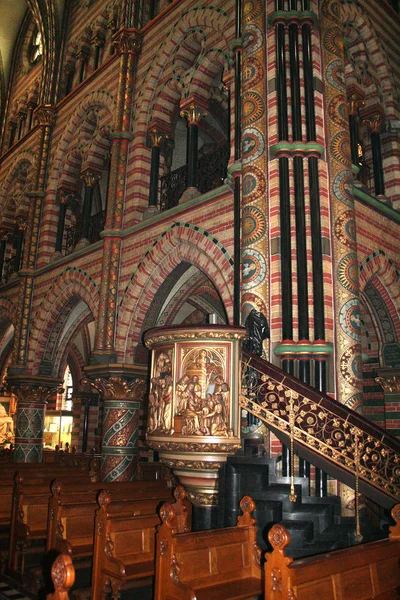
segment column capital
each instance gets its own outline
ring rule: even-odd
[[[203,107],[192,102],[187,106],[181,109],[180,116],[186,118],[189,126],[198,126],[201,119],[207,117],[207,112],[203,108]]]
[[[26,218],[24,215],[19,215],[15,217],[15,223],[16,225],[18,230],[22,231],[26,231],[27,227],[27,223]]]
[[[76,70],[74,65],[70,63],[66,63],[63,69],[64,74],[69,75],[71,75],[75,73],[75,69]]]
[[[57,193],[59,204],[65,204],[63,205],[71,204],[77,201],[78,197],[78,195],[76,192],[69,190],[65,188],[58,188]]]
[[[151,146],[154,147],[160,147],[164,141],[168,138],[168,134],[167,133],[156,126],[152,126],[148,131],[151,142]]]
[[[44,378],[31,378],[26,379],[10,377],[6,377],[6,388],[17,397],[19,402],[22,402],[35,405],[42,405],[47,403],[49,399],[55,396],[55,395],[63,393],[64,390],[60,383],[53,380],[52,382],[45,382]],[[37,379],[37,382],[33,381]]]
[[[97,377],[92,380],[83,378],[80,383],[85,386],[89,385],[100,393],[103,397],[118,400],[134,400],[138,402],[142,400],[146,390],[146,383],[144,379],[139,378],[129,381],[123,377],[111,376],[107,378],[103,377]]]
[[[105,43],[105,37],[102,33],[98,32],[91,38],[91,43],[95,46],[99,47],[103,47]]]
[[[8,237],[10,236],[11,232],[10,230],[5,228],[6,227],[0,227],[0,242],[3,241],[7,241]]]
[[[352,92],[348,97],[349,114],[355,117],[358,113],[359,109],[364,107],[365,106],[365,102],[361,97],[360,95],[355,92]]]
[[[88,62],[90,56],[90,52],[89,51],[86,47],[82,47],[76,54],[76,58],[84,62]]]
[[[81,172],[80,177],[84,182],[87,187],[93,188],[96,183],[97,182],[101,179],[101,175],[98,173],[90,169],[85,169],[85,170]]]
[[[383,389],[385,394],[400,394],[400,374],[395,374],[391,375],[387,374],[385,375],[381,375],[375,378],[375,380]]]
[[[370,115],[369,115],[363,119],[362,123],[367,126],[370,133],[380,133],[382,129],[384,122],[384,116],[380,112],[376,112]]]
[[[34,110],[34,114],[35,118],[41,126],[53,126],[55,121],[56,115],[56,111],[54,107],[50,105],[40,105]]]
[[[119,54],[134,54],[139,55],[141,51],[142,45],[142,35],[136,29],[126,28],[121,28],[113,37],[113,45],[118,53]]]

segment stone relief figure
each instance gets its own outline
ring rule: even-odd
[[[9,435],[13,433],[13,419],[8,414],[4,406],[0,402],[0,443],[5,443],[3,442],[9,441]]]
[[[172,433],[172,411],[173,389],[172,364],[172,349],[164,349],[156,353],[154,362],[153,373],[150,384],[149,401],[149,410],[147,430],[150,433],[157,431],[161,433]]]

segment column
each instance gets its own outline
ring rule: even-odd
[[[132,105],[135,83],[134,75],[138,56],[141,49],[141,36],[136,30],[123,28],[115,35],[114,43],[119,54],[119,78],[116,108],[114,115],[114,133],[110,136],[112,141],[106,225],[103,235],[103,260],[99,312],[96,331],[95,348],[91,358],[93,363],[104,363],[115,361],[115,316],[118,287],[122,225],[125,197],[125,185],[129,144],[132,137],[131,127]]]
[[[159,212],[158,205],[159,170],[161,146],[167,137],[166,133],[155,126],[150,128],[149,135],[151,142],[152,150],[151,155],[150,178],[148,207],[143,216],[143,220],[150,218],[155,214]]]
[[[181,117],[185,117],[188,123],[187,138],[188,173],[187,178],[187,187],[179,202],[181,204],[186,202],[199,196],[200,192],[197,188],[198,147],[198,133],[200,120],[208,115],[207,114],[201,105],[191,101],[182,107],[180,114]]]
[[[95,372],[90,367],[84,370],[90,375],[91,379],[84,380],[84,385],[88,384],[100,392],[103,405],[102,439],[101,460],[101,478],[102,482],[119,481],[131,481],[134,477],[137,467],[138,455],[139,411],[146,389],[146,385],[144,380],[140,378],[130,379],[112,375],[105,377],[94,376]]]
[[[17,123],[14,121],[10,121],[8,124],[9,133],[8,148],[9,150],[13,145],[15,140],[15,136],[17,127]]]
[[[88,451],[88,444],[90,425],[90,410],[91,406],[97,405],[97,395],[90,392],[75,392],[72,397],[73,411],[73,426],[71,440],[71,445],[76,447],[80,451],[84,453]]]
[[[23,379],[19,381],[12,377],[7,377],[7,385],[12,393],[17,397],[17,406],[14,461],[18,463],[39,463],[42,459],[44,420],[47,401],[58,393],[62,393],[63,389],[59,387],[59,382],[54,381],[40,381],[40,378],[27,379],[25,384]]]
[[[51,261],[56,259],[63,256],[62,251],[65,222],[67,203],[69,197],[69,193],[65,190],[59,189],[57,194],[59,206],[59,212],[57,232],[55,247],[55,251],[53,255]]]
[[[353,166],[359,166],[359,155],[358,151],[359,137],[358,129],[359,123],[359,109],[363,107],[365,103],[362,99],[358,93],[352,92],[348,97],[349,119],[350,133],[351,151],[351,155]]]
[[[4,229],[0,229],[0,286],[2,283],[3,275],[4,263],[6,244],[8,238],[9,232]]]
[[[86,170],[81,175],[81,179],[83,179],[85,184],[84,198],[82,220],[81,238],[76,247],[77,250],[87,247],[91,244],[90,237],[90,224],[92,208],[93,194],[94,187],[98,182],[101,177],[100,174],[96,173],[91,170]]]
[[[24,124],[27,118],[27,113],[24,111],[19,111],[17,115],[18,119],[17,140],[20,140],[22,136],[23,138],[24,132]]]
[[[82,48],[77,54],[76,57],[79,63],[79,75],[78,84],[82,83],[86,76],[86,71],[87,65],[89,58],[89,52],[86,48]]]
[[[19,295],[20,301],[18,319],[15,324],[12,362],[8,370],[9,375],[24,371],[27,349],[34,276],[33,272],[35,268],[42,206],[45,195],[44,189],[46,184],[47,170],[50,147],[51,132],[55,119],[55,111],[53,107],[48,105],[41,105],[35,111],[35,116],[39,122],[40,135],[37,153],[37,168],[35,180],[35,188],[27,194],[30,200],[22,264],[22,268],[19,273],[20,278]]]
[[[92,37],[91,42],[94,47],[94,52],[93,67],[95,71],[100,65],[101,63],[102,50],[104,46],[105,42],[105,37],[99,32],[98,32]]]
[[[363,122],[368,128],[370,134],[373,165],[374,184],[375,190],[375,195],[377,198],[385,200],[385,194],[384,177],[380,134],[384,121],[383,115],[381,113],[377,112],[363,120]]]
[[[28,101],[27,110],[27,130],[30,131],[32,127],[34,109],[36,108],[37,104],[32,99],[29,103]]]
[[[352,188],[353,175],[351,166],[350,145],[350,135],[348,119],[344,117],[348,108],[344,81],[338,78],[332,80],[330,73],[344,68],[344,50],[342,42],[342,25],[336,5],[327,0],[321,3],[320,20],[324,74],[326,133],[326,146],[331,149],[335,147],[335,152],[328,153],[330,178],[328,191],[331,204],[332,224],[331,237],[333,254],[335,261],[333,268],[334,287],[335,325],[337,400],[355,410],[362,410],[362,386],[361,329],[355,324],[348,328],[348,323],[357,323],[353,316],[360,314],[359,297],[359,288],[354,198]],[[336,40],[333,45],[329,40]]]
[[[384,368],[378,370],[378,376],[376,380],[384,390],[384,396],[385,412],[384,416],[385,422],[385,428],[391,435],[399,437],[400,435],[400,370],[397,368]]]
[[[64,96],[66,96],[72,91],[73,85],[73,81],[75,72],[75,68],[74,65],[67,63],[64,68]]]

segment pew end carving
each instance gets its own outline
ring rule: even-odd
[[[54,588],[54,592],[47,595],[46,600],[69,600],[69,589],[73,586],[75,579],[75,570],[70,556],[65,554],[60,554],[55,560],[52,566],[51,573]]]

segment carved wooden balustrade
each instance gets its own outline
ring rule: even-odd
[[[359,483],[359,489],[382,505],[391,508],[395,501],[400,501],[400,444],[399,440],[357,413],[257,356],[243,352],[242,361],[242,390],[240,402],[242,407],[260,419],[288,446],[293,446],[299,455],[341,481],[353,487]]]

